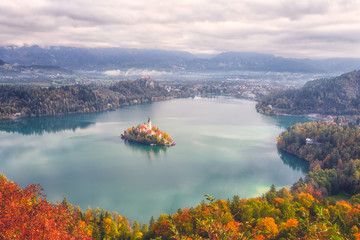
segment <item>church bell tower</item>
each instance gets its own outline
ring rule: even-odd
[[[148,127],[147,125],[149,131],[150,129],[151,131],[152,127],[151,120],[149,116],[148,119]]]

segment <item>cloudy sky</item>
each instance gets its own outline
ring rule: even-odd
[[[156,49],[188,51],[194,53],[217,53],[226,51],[271,53],[278,56],[319,58],[324,57],[360,57],[360,0],[199,0],[40,0],[0,0],[0,45],[4,46],[11,45],[68,46],[81,47],[111,47]]]

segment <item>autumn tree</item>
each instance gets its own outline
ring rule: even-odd
[[[1,175],[0,180],[0,237],[3,239],[92,239],[86,232],[86,224],[80,220],[79,212],[70,210],[66,204],[50,204],[42,193],[42,188],[38,185],[30,185],[24,189],[20,188],[16,183],[11,182]]]

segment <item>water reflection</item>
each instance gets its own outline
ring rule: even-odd
[[[19,133],[23,135],[41,135],[45,133],[55,133],[67,130],[71,130],[74,131],[79,128],[82,129],[89,127],[91,125],[95,124],[95,122],[87,121],[88,117],[83,115],[72,115],[68,116],[44,117],[24,118],[12,120],[4,120],[0,121],[0,130],[9,133]]]
[[[125,144],[127,146],[133,150],[135,152],[140,152],[145,154],[150,162],[151,164],[153,161],[153,160],[158,158],[159,156],[164,155],[169,147],[167,146],[152,146],[136,143],[126,141]]]
[[[295,156],[280,150],[278,150],[278,154],[283,162],[287,165],[291,167],[292,169],[296,171],[300,171],[304,174],[306,174],[309,170],[309,165],[306,161]]]
[[[287,129],[288,128],[291,126],[295,125],[297,123],[303,123],[313,121],[313,119],[307,117],[293,116],[274,116],[262,115],[263,118],[274,121],[275,125],[281,128]]]

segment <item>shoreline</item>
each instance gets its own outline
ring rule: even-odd
[[[175,144],[177,143],[173,142],[170,144],[163,144],[149,143],[149,144],[138,141],[135,141],[127,139],[122,135],[124,134],[121,134],[120,137],[121,139],[124,140],[125,144],[126,142],[139,144],[144,146],[159,147],[169,147],[177,145]]]
[[[31,115],[17,115],[20,113],[15,113],[11,115],[0,115],[0,121],[5,120],[17,120],[26,118],[47,117],[53,117],[80,114],[98,113],[110,111],[114,111],[123,107],[127,107],[128,106],[145,104],[155,102],[165,101],[174,99],[179,98],[183,98],[181,97],[176,97],[170,96],[172,97],[161,97],[156,99],[152,99],[148,101],[143,101],[147,99],[135,99],[131,100],[125,104],[121,104],[118,106],[112,108],[108,108],[103,110],[99,110],[83,112],[74,112],[55,114],[51,114]]]
[[[98,113],[110,111],[114,111],[123,107],[126,107],[135,105],[148,104],[148,103],[166,101],[176,99],[183,99],[199,97],[204,98],[209,98],[209,96],[199,95],[187,95],[185,96],[174,96],[154,97],[154,98],[150,100],[144,99],[134,99],[130,100],[125,104],[119,104],[118,106],[101,110],[90,111],[84,112],[74,112],[64,113],[54,114],[26,115],[22,115],[19,113],[14,113],[10,115],[1,115],[0,113],[0,121],[5,120],[17,120],[26,118],[47,117],[53,117],[80,114]],[[233,96],[221,95],[214,95],[210,97],[227,97],[237,99],[241,99],[254,102],[258,102],[256,100],[247,98],[238,98]]]
[[[304,117],[319,120],[324,121],[333,122],[336,117],[345,117],[346,119],[346,116],[357,116],[355,115],[341,115],[337,116],[328,115],[317,113],[299,114],[292,114],[280,112],[273,113],[269,114],[257,110],[257,112],[268,116],[287,116],[300,117]]]

